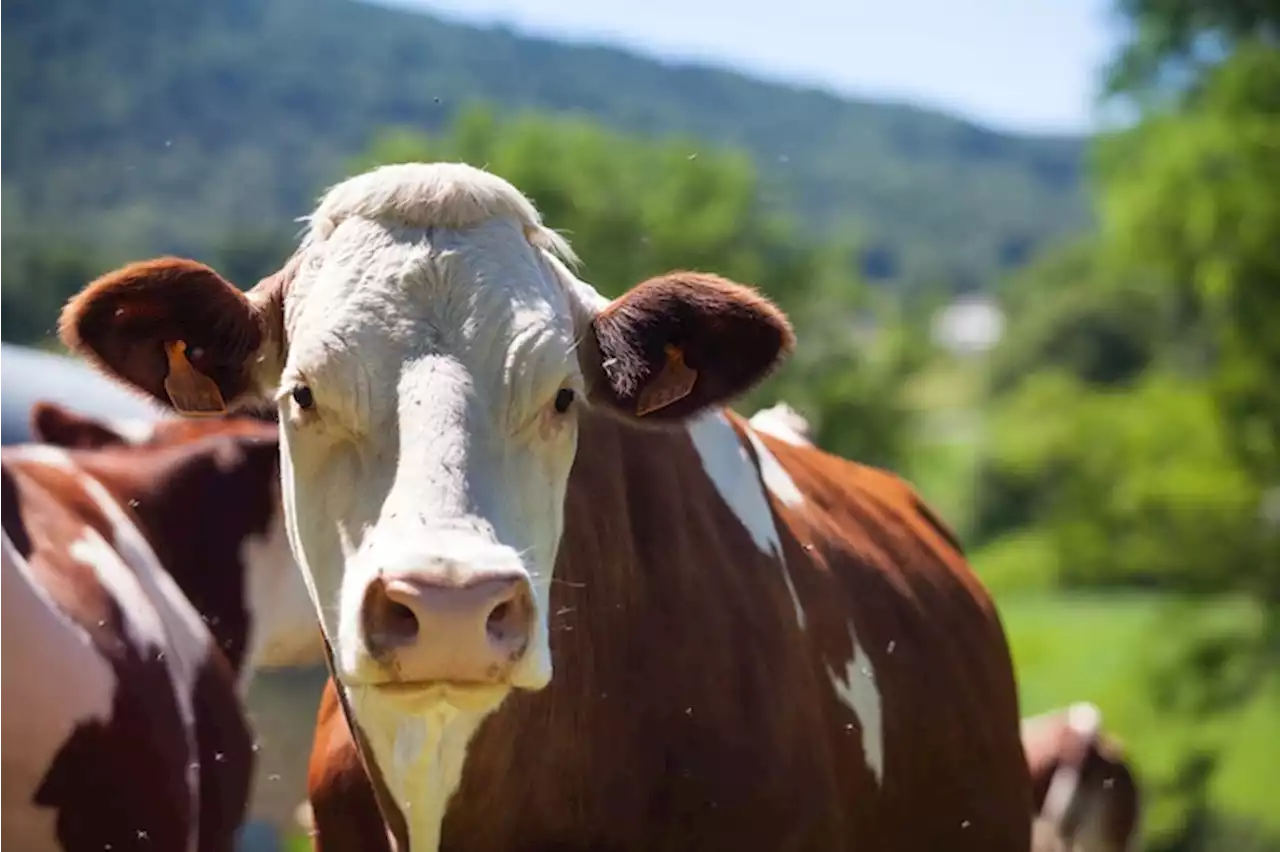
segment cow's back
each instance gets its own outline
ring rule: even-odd
[[[25,849],[229,849],[247,799],[252,739],[236,696],[234,675],[190,604],[178,593],[123,508],[112,503],[103,488],[77,470],[67,454],[52,448],[23,447],[4,454],[5,608],[4,669],[5,839]],[[11,604],[23,606],[23,618],[10,620]],[[12,834],[21,826],[31,832],[25,838]]]
[[[819,449],[755,433],[737,417],[734,425],[753,448],[782,531],[788,575],[818,680],[825,680],[825,734],[831,739],[852,836],[911,839],[909,849],[1025,849],[1029,840],[1030,784],[1020,741],[1015,679],[1008,643],[991,599],[966,562],[955,536],[904,481],[889,473],[832,456]],[[883,848],[909,848],[896,840]]]

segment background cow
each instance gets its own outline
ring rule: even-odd
[[[306,592],[287,546],[278,494],[277,441],[274,426],[242,418],[216,422],[129,423],[129,434],[53,405],[38,405],[32,415],[32,433],[53,443],[4,449],[4,775],[4,839],[21,848],[187,848],[228,849],[243,813],[255,747],[240,704],[247,675],[255,668],[315,660],[320,644]]]
[[[1091,703],[1079,702],[1068,707],[1026,719],[1023,723],[1023,741],[1031,771],[1038,815],[1070,852],[1121,852],[1138,848],[1141,799],[1138,783],[1119,744],[1101,729],[1101,711]]]
[[[139,517],[142,531],[180,587],[216,630],[227,636],[220,645],[244,681],[257,671],[319,664],[323,658],[322,644],[303,580],[289,549],[279,494],[278,431],[275,422],[255,415],[218,419],[105,420],[87,416],[57,404],[37,401],[31,412],[31,434],[39,443],[80,450],[119,448],[120,455],[76,455],[82,466],[124,499]],[[200,577],[188,555],[211,546],[225,548],[225,557],[207,577]],[[104,473],[101,464],[109,470],[119,458],[135,469],[131,478]],[[161,512],[157,508],[190,497],[186,512]],[[204,470],[203,454],[213,461],[213,471]],[[170,520],[181,513],[184,523],[180,527]]]
[[[63,339],[111,372],[185,413],[213,413],[265,398],[279,401],[286,513],[343,686],[339,698],[372,770],[370,781],[402,849],[471,848],[850,848],[1025,850],[1030,842],[1030,786],[1020,741],[1011,658],[994,608],[944,525],[894,476],[759,434],[721,406],[763,378],[793,346],[788,320],[754,291],[708,274],[660,275],[609,303],[567,269],[571,251],[509,183],[466,165],[408,164],[377,169],[334,187],[319,204],[300,249],[280,272],[244,294],[202,264],[169,258],[133,264],[97,280],[65,308]]]

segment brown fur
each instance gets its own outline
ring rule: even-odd
[[[65,344],[97,366],[120,377],[166,405],[172,404],[163,383],[170,369],[164,345],[177,340],[186,342],[186,357],[196,370],[213,381],[231,410],[256,402],[253,372],[256,357],[281,338],[283,298],[298,262],[294,258],[279,272],[263,280],[253,289],[254,301],[204,264],[181,258],[166,257],[133,263],[99,277],[65,305],[59,320],[59,335]]]
[[[276,427],[251,418],[199,421],[170,420],[157,424],[155,435],[143,446],[128,445],[101,424],[47,403],[39,404],[33,416],[34,434],[71,450],[75,464],[102,484],[121,506],[127,506],[158,558],[207,623],[218,645],[236,671],[240,670],[249,628],[247,604],[247,566],[242,562],[240,547],[248,536],[264,534],[272,517],[279,511],[275,484],[278,479],[278,441]]]
[[[595,400],[630,415],[636,411],[637,399],[667,363],[664,346],[679,347],[687,365],[698,374],[691,394],[648,415],[653,420],[679,420],[716,403],[743,394],[763,378],[794,347],[794,336],[788,320],[777,308],[749,288],[714,275],[689,272],[673,272],[642,282],[613,303],[592,322],[597,351],[586,360]]]

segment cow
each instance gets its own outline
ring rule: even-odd
[[[278,486],[278,444],[275,425],[241,417],[212,423],[178,420],[109,424],[40,402],[32,408],[32,435],[47,442],[3,449],[3,774],[3,839],[6,847],[28,850],[231,849],[247,803],[255,746],[241,701],[252,670],[319,660],[322,646],[308,595],[287,543]]]
[[[1033,782],[1034,802],[1039,819],[1049,830],[1045,833],[1057,839],[1063,848],[1072,852],[1125,852],[1138,849],[1141,807],[1141,795],[1138,781],[1119,743],[1102,730],[1102,713],[1094,703],[1083,701],[1023,721],[1022,737]]]
[[[381,167],[345,180],[323,194],[297,249],[280,270],[244,292],[201,263],[171,256],[132,263],[103,275],[71,299],[60,316],[61,339],[105,371],[188,416],[214,415],[269,399],[279,406],[283,493],[291,541],[313,596],[337,686],[331,698],[347,721],[367,776],[334,778],[333,814],[313,795],[317,826],[374,799],[399,852],[450,849],[767,849],[1026,850],[1030,843],[1031,787],[1020,739],[1013,665],[998,613],[949,530],[905,483],[891,474],[760,434],[727,406],[770,374],[795,344],[789,320],[756,290],[706,272],[659,274],[610,301],[577,276],[574,252],[507,180],[461,163],[409,163]]]

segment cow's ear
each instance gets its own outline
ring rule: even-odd
[[[160,258],[130,264],[100,277],[69,301],[60,315],[60,336],[66,345],[111,374],[185,415],[216,415],[258,400],[262,396],[261,377],[277,365],[263,362],[279,358],[280,299],[273,296],[278,284],[267,278],[248,297],[207,266],[188,259]]]
[[[39,442],[75,449],[94,449],[127,444],[126,439],[101,421],[79,414],[53,402],[39,401],[32,406],[30,421],[32,436]]]
[[[786,316],[774,305],[750,288],[713,275],[689,272],[674,272],[645,281],[603,308],[592,320],[591,346],[583,352],[593,402],[605,405],[618,412],[647,421],[680,421],[713,406],[727,404],[765,378],[793,347],[795,338]]]

